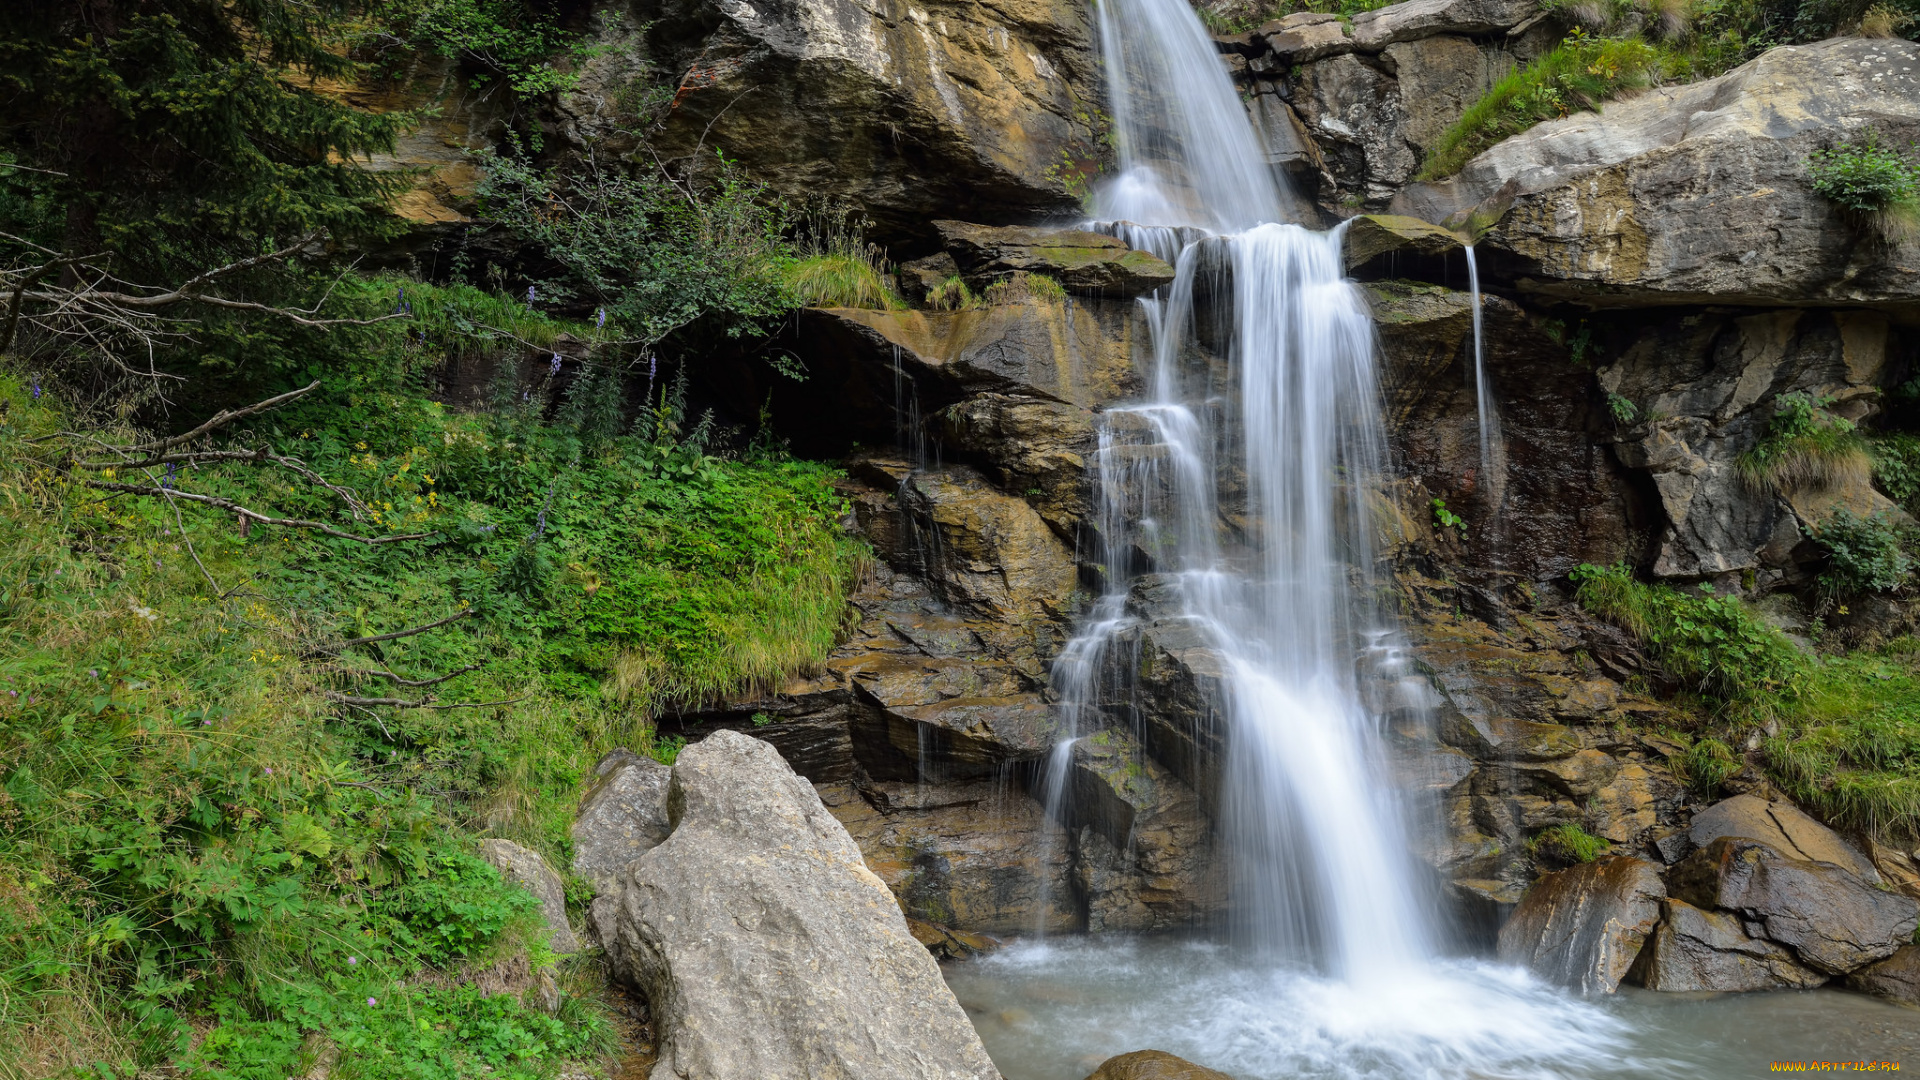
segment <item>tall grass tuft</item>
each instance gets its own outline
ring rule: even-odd
[[[1754,489],[1806,489],[1865,484],[1871,475],[1872,459],[1866,442],[1852,422],[1827,411],[1833,401],[1797,391],[1781,395],[1776,403],[1776,412],[1759,442],[1736,460],[1741,477]]]
[[[1055,279],[1045,274],[1016,272],[1009,276],[993,282],[983,292],[981,298],[984,303],[991,305],[1011,304],[1031,300],[1056,304],[1065,303],[1067,296],[1066,289]]]
[[[864,240],[870,222],[845,205],[818,199],[809,203],[801,213],[795,244],[800,256],[779,269],[779,276],[787,291],[805,306],[873,308],[899,311],[907,306],[890,283],[891,269],[883,249]]]

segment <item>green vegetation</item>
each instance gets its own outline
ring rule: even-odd
[[[1480,152],[1545,120],[1567,115],[1572,111],[1597,108],[1599,104],[1626,91],[1642,88],[1659,81],[1663,57],[1659,47],[1636,38],[1591,38],[1577,32],[1556,49],[1533,64],[1508,74],[1443,133],[1421,168],[1419,179],[1437,179],[1452,175]]]
[[[1065,288],[1051,276],[1036,273],[1016,272],[988,285],[981,294],[980,301],[988,305],[1012,304],[1035,299],[1043,303],[1064,304],[1068,298]]]
[[[1911,206],[1920,196],[1920,163],[1892,148],[1881,145],[1876,135],[1870,133],[1857,142],[1842,142],[1809,155],[1807,166],[1814,190],[1823,197],[1846,210],[1864,214]]]
[[[1432,498],[1431,505],[1437,527],[1443,530],[1450,528],[1465,532],[1465,519],[1447,509],[1445,502],[1439,498]]]
[[[441,333],[494,319],[512,302],[473,290],[378,281],[349,294],[405,292],[418,321],[387,323],[357,340],[376,352],[314,393],[257,419],[241,444],[297,454],[304,472],[253,462],[199,462],[186,471],[64,469],[61,456],[84,445],[45,437],[73,424],[77,414],[27,379],[4,379],[0,450],[0,815],[0,1061],[104,1062],[126,1073],[175,1060],[215,1078],[297,1075],[312,1031],[359,1053],[347,1077],[545,1076],[559,1059],[596,1054],[610,1037],[590,1002],[571,997],[558,1018],[460,984],[516,952],[544,965],[530,902],[469,853],[474,834],[509,836],[567,864],[567,829],[585,766],[617,742],[670,759],[678,746],[654,744],[649,721],[663,708],[771,682],[819,663],[835,640],[861,553],[836,524],[842,508],[827,470],[764,451],[715,455],[710,424],[687,424],[678,383],[661,388],[630,433],[606,435],[541,418],[561,401],[546,374],[488,414],[458,415],[408,390],[423,323]],[[163,492],[221,497],[269,515],[331,522],[342,534],[422,534],[421,540],[370,545],[309,530],[235,529],[233,517]],[[345,651],[339,641],[421,625],[464,611],[473,615],[428,633]],[[146,498],[88,486],[88,480],[159,490]],[[512,325],[521,333],[551,330],[531,315]],[[504,336],[491,346],[504,358],[523,348]],[[562,970],[563,986],[586,982],[587,971]],[[137,431],[97,432],[129,445]],[[452,335],[469,354],[490,346]],[[209,1033],[190,1053],[190,1028]]]
[[[1579,824],[1565,823],[1546,828],[1530,840],[1528,845],[1535,857],[1554,865],[1565,866],[1591,862],[1607,851],[1611,845],[1608,840],[1588,834]]]
[[[802,303],[808,306],[825,307],[874,308],[885,310],[902,310],[906,305],[894,292],[883,275],[865,258],[847,254],[824,254],[794,261],[782,270],[782,283]]]
[[[588,51],[579,38],[556,25],[552,12],[513,0],[372,0],[367,5],[365,30],[353,43],[384,76],[396,77],[421,54],[432,54],[457,63],[467,72],[470,87],[480,90],[497,80],[521,98],[572,87],[578,80],[578,71],[564,71],[554,63],[556,56],[571,54],[575,60],[584,59]],[[405,44],[404,50],[390,47],[396,40]]]
[[[1862,517],[1843,507],[1808,532],[1827,555],[1828,565],[1819,580],[1822,591],[1830,598],[1843,598],[1873,592],[1891,591],[1905,584],[1911,575],[1915,562],[1906,549],[1914,542],[1910,531],[1885,512]]]
[[[1733,748],[1751,737],[1764,736],[1756,761],[1783,790],[1836,826],[1910,838],[1920,837],[1920,642],[1908,637],[1846,656],[1809,656],[1749,612],[1738,600],[1634,581],[1628,568],[1583,566],[1574,573],[1580,601],[1587,609],[1633,633],[1685,692],[1679,703],[1703,730],[1671,765],[1698,798],[1712,799],[1743,765]]]
[[[1870,444],[1872,479],[1876,487],[1896,503],[1910,509],[1916,495],[1920,495],[1920,437],[1908,433],[1895,432],[1876,435]]]
[[[1799,391],[1779,395],[1775,413],[1758,443],[1739,457],[1737,465],[1744,479],[1757,487],[1824,487],[1866,481],[1872,466],[1865,441],[1851,422],[1827,410],[1834,402]]]
[[[925,302],[927,307],[934,310],[947,311],[956,311],[972,309],[980,305],[979,299],[975,297],[963,279],[954,274],[927,291]]]
[[[1637,422],[1640,417],[1639,410],[1632,400],[1616,393],[1608,393],[1607,398],[1607,406],[1609,414],[1617,423],[1630,425]]]
[[[1704,583],[1691,593],[1637,581],[1626,564],[1604,567],[1584,564],[1572,573],[1580,602],[1585,608],[1628,631],[1642,642],[1669,676],[1688,690],[1758,709],[1776,708],[1799,693],[1805,679],[1806,659],[1785,637],[1750,613],[1736,596],[1718,596]]]

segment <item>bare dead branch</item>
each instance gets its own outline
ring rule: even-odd
[[[475,609],[467,608],[431,623],[403,630],[380,634],[354,638],[305,654],[309,657],[337,653],[351,647],[403,638],[417,635],[478,614]]]
[[[423,687],[435,685],[448,681],[460,675],[482,668],[485,663],[475,663],[437,677],[420,680],[410,680],[390,671],[379,669],[347,669],[346,674],[373,676],[388,679],[399,685],[413,687]]]
[[[369,707],[382,706],[400,708],[439,709],[481,708],[513,704],[525,699],[525,696],[486,702],[438,704],[431,696],[418,700],[399,698],[385,698],[365,697],[333,693],[327,693],[328,700],[355,707]]]
[[[161,487],[147,487],[107,481],[87,480],[84,485],[96,489],[159,497],[174,497],[226,509],[262,524],[308,530],[369,545],[400,542],[427,538],[436,534],[432,532],[393,535],[378,537],[365,537],[343,531],[321,522],[290,518],[277,518],[248,508],[231,500],[219,497],[179,491]]]

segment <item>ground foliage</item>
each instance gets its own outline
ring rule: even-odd
[[[839,632],[862,550],[842,533],[831,471],[687,417],[677,365],[638,387],[650,404],[603,424],[570,407],[586,366],[519,362],[563,335],[589,343],[606,328],[565,322],[476,288],[355,277],[339,296],[411,314],[315,345],[282,375],[320,379],[318,391],[223,434],[235,446],[268,445],[359,496],[358,521],[335,494],[290,471],[233,463],[99,477],[224,498],[281,516],[324,519],[357,534],[428,533],[421,541],[373,545],[256,525],[242,536],[231,515],[194,504],[92,490],[58,467],[68,444],[28,442],[77,423],[77,413],[29,372],[6,376],[0,395],[0,816],[0,1076],[46,1075],[82,1064],[107,1077],[176,1060],[217,1078],[297,1075],[318,1031],[346,1053],[337,1077],[537,1076],[603,1047],[607,1029],[588,1004],[569,996],[559,1019],[462,984],[515,952],[544,963],[531,904],[471,854],[471,836],[506,835],[567,865],[567,830],[585,767],[616,743],[655,752],[650,721],[662,709],[768,683],[819,663]],[[493,408],[460,414],[421,394],[423,375],[453,357],[498,364]],[[473,614],[429,633],[340,652],[330,644],[464,613]],[[352,704],[384,697],[489,708],[410,709]],[[419,681],[479,666],[429,689],[406,688],[376,671]]]

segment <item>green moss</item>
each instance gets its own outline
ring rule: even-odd
[[[1610,848],[1610,841],[1593,836],[1576,824],[1566,823],[1547,828],[1529,841],[1529,848],[1537,858],[1554,865],[1569,865],[1592,862]]]

